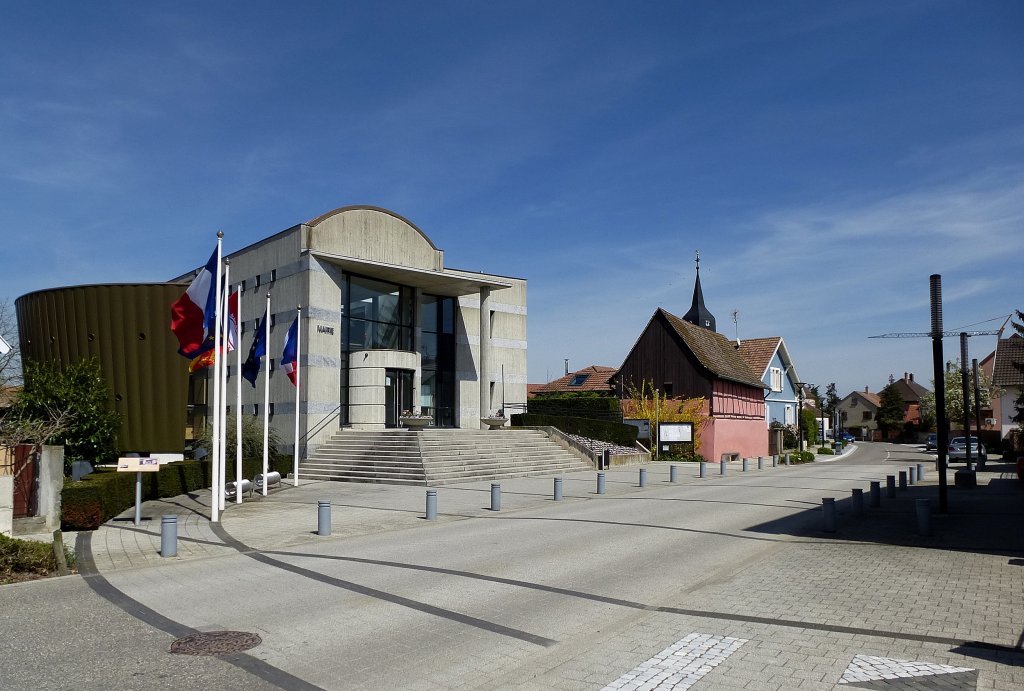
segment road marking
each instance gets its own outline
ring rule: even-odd
[[[863,655],[856,655],[844,673],[839,684],[861,684],[868,682],[919,677],[946,675],[975,671],[974,669],[916,661],[910,661]]]
[[[602,691],[640,691],[654,689],[669,691],[684,691],[700,680],[749,640],[694,632],[688,635],[606,686]]]

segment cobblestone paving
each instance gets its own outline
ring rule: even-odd
[[[686,691],[724,661],[747,641],[743,639],[696,633],[692,633],[670,646],[605,687],[602,691],[647,691],[656,689],[668,691]]]
[[[876,656],[856,655],[844,673],[839,683],[865,686],[857,682],[868,682],[951,675],[958,673],[970,673],[976,671],[970,668],[894,659]]]

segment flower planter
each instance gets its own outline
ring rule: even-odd
[[[403,427],[413,430],[425,428],[433,423],[433,419],[429,417],[406,417],[404,416],[399,418],[400,422]]]
[[[482,422],[488,426],[488,429],[495,429],[499,428],[503,426],[508,422],[507,418],[488,417],[486,418],[481,418],[481,422]]]

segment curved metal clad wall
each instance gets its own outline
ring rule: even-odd
[[[119,450],[180,453],[184,446],[188,382],[187,360],[177,354],[178,342],[170,331],[170,305],[185,291],[186,284],[116,284],[78,286],[52,289],[26,294],[16,300],[20,345],[23,360],[68,363],[91,357],[98,359],[110,390],[110,404],[123,418],[117,442]]]

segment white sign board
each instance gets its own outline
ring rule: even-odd
[[[122,457],[118,459],[117,472],[159,472],[159,459],[150,457]]]
[[[662,442],[693,442],[693,436],[692,432],[693,428],[692,423],[662,423],[659,427],[659,440]]]

